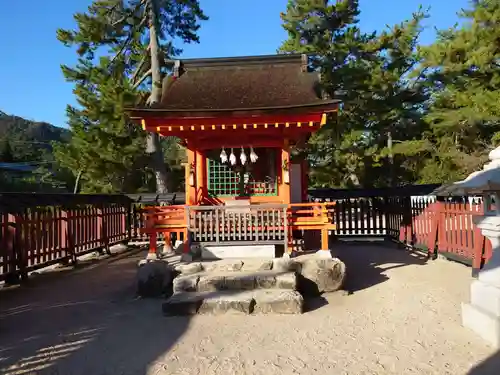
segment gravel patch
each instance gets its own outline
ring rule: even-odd
[[[470,268],[454,263],[441,260],[427,262],[419,256],[384,245],[358,245],[336,245],[337,256],[347,264],[347,293],[337,292],[309,302],[309,311],[302,315],[238,315],[175,317],[163,317],[161,311],[162,299],[139,299],[134,296],[137,261],[144,255],[133,255],[122,259],[103,262],[94,267],[15,290],[0,292],[0,374],[58,374],[73,375],[136,374],[140,375],[211,374],[370,374],[460,374],[483,375],[498,373],[498,361],[482,362],[495,352],[473,333],[461,326],[460,303],[469,300]]]

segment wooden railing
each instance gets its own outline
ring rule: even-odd
[[[113,244],[129,240],[131,235],[130,214],[132,202],[127,197],[111,195],[104,196],[94,195],[48,194],[27,194],[5,193],[0,195],[0,281],[5,280],[9,281],[26,279],[29,272],[58,263],[75,262],[79,256],[99,249],[108,250]]]
[[[336,227],[333,223],[334,203],[304,203],[291,205],[273,204],[197,206],[177,206],[153,207],[143,210],[147,225],[141,231],[150,237],[150,252],[156,252],[159,234],[164,237],[168,247],[172,242],[172,236],[186,243],[184,250],[188,251],[191,243],[203,245],[270,244],[283,245],[286,252],[293,248],[294,241],[293,234],[297,231],[314,231],[321,235],[321,249],[328,249],[328,241],[329,231]]]
[[[192,237],[192,242],[203,244],[207,243],[214,244],[250,243],[255,244],[282,244],[287,245],[288,234],[287,211],[288,206],[280,204],[259,204],[257,205],[225,206],[192,206],[187,208],[188,212],[188,230]]]
[[[140,229],[140,233],[146,234],[149,239],[149,250],[152,254],[157,252],[157,243],[160,234],[166,242],[166,245],[172,247],[172,244],[178,240],[184,242],[188,240],[187,229],[187,212],[184,206],[171,206],[156,206],[144,208],[141,213],[144,215],[145,226]]]
[[[333,202],[329,202],[327,203],[298,203],[290,205],[288,211],[288,220],[290,227],[291,233],[298,231],[314,231],[314,234],[320,234],[320,250],[329,250],[329,236],[330,230],[334,230],[337,226],[333,223],[335,210],[334,207],[337,203]],[[316,247],[309,239],[304,245]],[[292,237],[289,242],[290,247],[294,245]],[[312,239],[310,235],[306,234],[305,238]]]

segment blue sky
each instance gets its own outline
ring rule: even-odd
[[[66,105],[74,103],[71,85],[64,81],[59,64],[72,64],[75,60],[75,53],[60,44],[56,38],[56,28],[74,28],[73,13],[85,10],[92,0],[53,0],[39,1],[33,0],[28,3],[24,1],[0,1],[0,107],[1,111],[34,120],[48,122],[58,126],[65,126],[66,121],[65,112]],[[274,53],[286,36],[281,26],[279,15],[286,7],[287,0],[201,0],[201,5],[210,19],[202,25],[200,32],[201,43],[184,47],[183,57],[207,57],[270,54]],[[366,31],[378,30],[408,18],[419,6],[430,7],[431,18],[426,21],[427,29],[422,37],[422,43],[431,43],[434,37],[434,27],[443,28],[453,26],[457,21],[456,12],[467,6],[468,0],[361,0],[361,27]]]

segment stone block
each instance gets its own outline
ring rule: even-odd
[[[297,277],[295,273],[296,272],[286,272],[288,273],[278,274],[276,277],[276,288],[280,289],[291,290],[296,290],[297,288]]]
[[[174,275],[174,271],[166,261],[158,260],[152,260],[140,266],[137,272],[137,291],[140,296],[145,297],[158,297],[167,293],[168,293],[171,288]]]
[[[179,293],[174,293],[167,301],[162,304],[162,308],[163,314],[168,316],[189,315],[193,315],[197,313],[203,301],[203,295],[198,293],[190,292],[183,292]]]
[[[300,271],[301,266],[300,262],[295,261],[298,258],[277,258],[272,261],[274,262],[273,263],[272,270],[278,272],[296,272]]]
[[[174,293],[183,292],[192,292],[197,291],[197,286],[200,276],[201,275],[194,274],[192,275],[181,275],[173,279],[173,291]]]
[[[252,259],[245,259],[244,261],[243,259],[243,264],[242,271],[247,272],[264,271],[271,270],[273,265],[273,261],[272,260]]]
[[[471,304],[483,310],[492,314],[492,315],[500,317],[500,289],[494,286],[486,284],[478,280],[474,280],[471,284]]]
[[[344,263],[337,258],[323,258],[315,256],[305,256],[296,258],[296,261],[301,263],[300,271],[298,275],[298,290],[304,295],[311,296],[315,296],[325,292],[331,292],[339,290],[343,285],[346,275],[346,268]]]
[[[245,292],[226,291],[221,292],[217,292],[206,296],[198,310],[198,314],[205,314],[216,315],[228,313],[239,314],[250,314],[253,310],[255,303],[252,292],[244,291]]]
[[[225,277],[222,275],[215,275],[205,274],[200,276],[197,285],[197,292],[213,292],[220,291],[226,289],[225,282]]]
[[[202,267],[205,272],[216,273],[226,272],[230,271],[240,271],[243,266],[243,261],[239,260],[219,260],[221,261],[205,262],[201,263]]]
[[[255,288],[258,289],[268,289],[275,288],[276,286],[276,274],[273,272],[262,272],[254,274],[255,282]]]
[[[224,289],[231,290],[251,290],[255,289],[256,285],[256,277],[252,274],[248,274],[237,273],[233,274],[224,276],[225,281],[224,282]]]
[[[175,270],[183,275],[188,275],[198,273],[203,271],[203,266],[198,262],[194,262],[192,263],[184,264],[180,264],[175,267]]]
[[[203,246],[201,250],[201,255],[202,259],[237,259],[248,258],[271,259],[275,257],[276,250],[275,249],[275,245],[235,245],[231,246]]]
[[[500,318],[471,304],[466,303],[462,303],[462,324],[473,331],[486,341],[496,349],[500,348]]]
[[[255,306],[253,312],[256,314],[301,314],[303,311],[303,305],[304,303],[303,298],[298,292],[294,291],[272,290],[259,290],[254,292]]]

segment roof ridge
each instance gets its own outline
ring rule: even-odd
[[[307,62],[307,55],[303,54],[277,54],[273,55],[261,55],[237,57],[223,57],[209,58],[183,59],[177,60],[184,69],[193,68],[226,67],[251,66],[263,66],[296,64],[301,66],[305,59]]]

